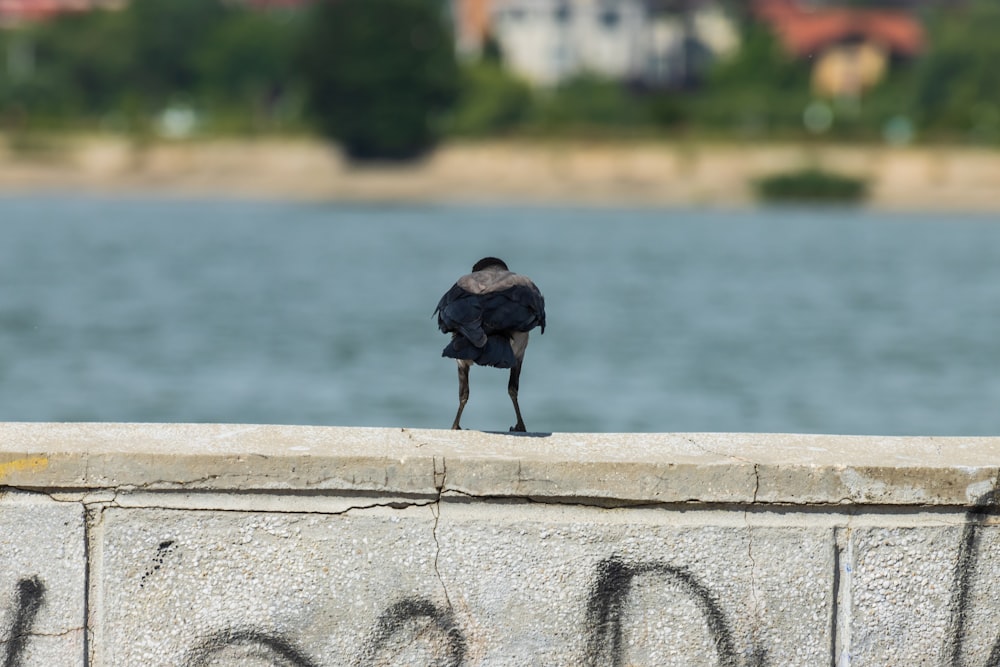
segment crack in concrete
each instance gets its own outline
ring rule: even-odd
[[[832,598],[830,624],[831,667],[850,664],[852,646],[852,636],[851,617],[854,613],[852,593],[853,589],[853,560],[852,515],[847,514],[845,525],[833,528],[833,577],[831,594]]]
[[[316,513],[339,516],[345,515],[353,511],[361,511],[379,508],[387,508],[401,510],[412,508],[433,506],[439,500],[430,500],[423,502],[409,502],[393,501],[363,505],[352,506],[342,510],[336,511],[329,511],[319,510],[308,512],[302,510],[282,512],[280,511],[274,513],[286,513],[290,514],[311,513]],[[247,510],[239,509],[227,511],[245,512]],[[269,508],[268,513],[273,512]]]
[[[618,499],[609,499],[595,498],[589,502],[562,496],[552,497],[525,495],[476,494],[454,488],[445,490],[449,496],[459,496],[472,500],[503,503],[518,502],[565,507],[577,507],[610,511],[614,510],[644,508],[659,508],[676,506],[701,504],[695,500],[677,502],[639,501],[626,501]]]
[[[60,489],[40,489],[32,487],[0,486],[0,497],[12,491],[25,494],[44,496],[55,503],[79,505],[87,512],[95,511],[103,517],[103,512],[108,508],[222,512],[230,513],[265,512],[269,514],[319,514],[335,516],[345,515],[351,512],[382,508],[402,510],[432,506],[440,502],[444,487],[437,487],[438,494],[432,499],[422,500],[406,500],[399,498],[354,505],[342,509],[297,507],[292,510],[269,506],[265,509],[246,507],[230,507],[218,506],[208,502],[201,504],[178,504],[147,502],[132,498],[131,502],[124,503],[119,499],[123,494],[127,496],[137,491],[155,496],[171,497],[173,490],[162,489],[146,490],[130,485],[119,487],[83,491],[68,491]],[[279,491],[268,491],[258,494],[263,497],[286,495]],[[230,495],[229,491],[221,493],[212,495]]]
[[[438,458],[434,456],[434,483],[437,490],[437,497],[435,501],[430,504],[434,522],[432,529],[432,535],[436,547],[433,564],[435,573],[442,587],[447,606],[451,611],[453,608],[447,587],[441,575],[438,565],[441,549],[437,534],[438,525],[441,513],[441,503],[442,497],[445,491],[446,475],[446,464],[443,456],[441,459],[441,470],[439,473],[437,467]]]
[[[750,593],[754,609],[754,617],[759,621],[762,617],[761,601],[758,595],[758,586],[756,578],[756,564],[753,552],[754,546],[754,533],[749,518],[750,505],[744,509],[744,520],[748,535],[748,557],[750,564]],[[760,484],[760,465],[755,463],[753,469],[755,481],[751,504],[756,505]],[[759,645],[759,624],[755,622],[752,630],[755,645]]]
[[[753,464],[756,468],[759,464],[755,462],[751,459],[737,454],[719,451],[706,446],[689,437],[685,439],[701,452],[722,458],[728,459],[739,462]]]
[[[54,638],[63,638],[78,633],[90,631],[87,626],[70,628],[59,632],[47,632],[31,630],[20,634],[16,637],[11,637],[4,639],[0,639],[0,645],[6,645],[14,641],[19,638],[27,637]]]
[[[358,505],[353,505],[343,509],[336,510],[325,508],[318,509],[298,508],[287,510],[271,507],[264,510],[255,510],[242,507],[237,508],[206,506],[202,507],[184,506],[150,503],[123,504],[119,503],[116,495],[113,499],[92,501],[82,500],[62,500],[57,502],[78,502],[83,505],[85,509],[96,509],[102,512],[107,508],[155,510],[202,511],[245,514],[249,512],[262,511],[268,514],[286,514],[290,515],[309,514],[319,514],[333,516],[343,516],[351,512],[382,508],[401,510],[433,506],[440,501],[440,498],[424,501],[408,501],[394,500]]]
[[[125,503],[120,500],[120,496],[138,492],[154,496],[161,495],[168,497],[178,491],[173,489],[143,489],[129,485],[113,488],[104,487],[90,491],[47,490],[30,487],[3,486],[0,494],[13,491],[29,494],[43,495],[55,502],[65,504],[79,504],[88,509],[93,508],[101,510],[111,508],[207,511],[237,513],[261,511],[271,514],[307,514],[344,515],[350,512],[381,508],[405,510],[410,508],[437,507],[445,495],[489,502],[505,502],[518,501],[530,504],[577,507],[606,510],[667,507],[679,505],[698,505],[703,503],[696,499],[668,503],[653,501],[627,501],[614,498],[585,500],[562,497],[550,497],[527,495],[477,494],[454,488],[444,488],[445,471],[436,469],[438,458],[434,458],[435,497],[424,500],[406,500],[398,498],[355,505],[337,510],[324,507],[313,509],[306,507],[287,509],[269,506],[265,509],[250,507],[232,507],[218,506],[210,502],[199,504],[186,503],[174,505],[169,503],[143,502],[134,498]],[[280,497],[288,494],[280,490],[263,490],[256,495],[263,497]],[[190,493],[227,496],[232,492],[224,491],[216,493],[190,489]],[[331,491],[330,496],[339,497],[338,493]]]

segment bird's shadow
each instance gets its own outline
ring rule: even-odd
[[[544,438],[552,436],[552,432],[524,432],[502,431],[482,431],[483,433],[501,435],[505,435],[517,437],[538,438]]]

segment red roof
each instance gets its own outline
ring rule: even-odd
[[[80,12],[105,7],[120,7],[126,4],[128,0],[0,0],[0,23],[38,20],[69,12]],[[313,0],[241,0],[246,4],[253,7],[262,9],[299,7],[307,4]]]
[[[117,6],[122,3],[111,0],[0,0],[0,21],[15,21],[43,19],[61,13],[91,10],[98,7]]]
[[[755,0],[753,10],[758,18],[771,25],[786,50],[799,58],[819,52],[833,44],[853,39],[860,39],[881,44],[895,55],[912,56],[919,54],[925,46],[925,36],[923,28],[917,19],[906,11],[886,9],[872,9],[841,7],[813,9],[805,8],[793,0]]]

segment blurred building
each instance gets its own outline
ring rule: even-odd
[[[582,73],[591,73],[655,87],[681,86],[714,59],[735,50],[739,46],[738,27],[714,0],[453,0],[458,52],[469,55],[478,54],[488,39],[494,39],[502,53],[506,66],[537,85],[550,86]]]
[[[123,6],[127,0],[0,0],[0,25],[14,25],[28,21],[42,20],[61,13],[87,11],[99,8],[117,8]]]
[[[752,7],[756,18],[770,26],[787,53],[797,58],[811,60],[813,64],[812,84],[815,94],[826,97],[858,97],[883,79],[893,61],[909,59],[919,55],[925,49],[925,36],[923,26],[911,12],[904,9],[882,9],[841,6],[796,0],[754,0]]]

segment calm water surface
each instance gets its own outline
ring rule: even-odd
[[[533,335],[522,375],[521,400],[528,429],[542,431],[745,431],[973,435],[1000,435],[1000,218],[795,210],[719,211],[450,206],[389,207],[216,201],[120,200],[68,197],[0,198],[0,420],[200,421],[422,427],[449,427],[458,400],[454,362],[439,357],[446,340],[430,317],[440,295],[483,255],[497,255],[535,280],[546,296],[549,326],[544,336]],[[465,427],[503,430],[513,423],[504,371],[475,368]]]

